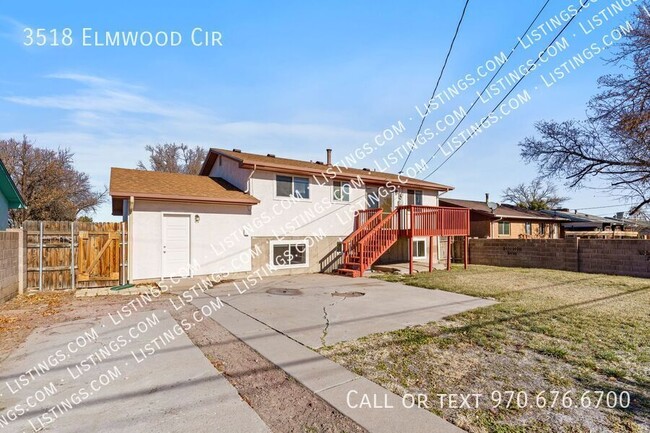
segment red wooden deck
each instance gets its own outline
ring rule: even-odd
[[[399,206],[390,213],[386,214],[380,209],[369,209],[359,211],[355,219],[355,230],[343,242],[343,265],[337,270],[341,274],[355,277],[360,276],[388,250],[400,237],[406,237],[410,239],[409,246],[409,273],[413,272],[413,237],[429,237],[430,250],[433,246],[432,237],[437,236],[463,236],[465,240],[465,267],[467,267],[467,241],[469,234],[469,209],[411,205],[409,206]],[[450,269],[450,242],[447,242],[447,268]],[[433,269],[433,255],[431,250],[429,255],[429,271]]]

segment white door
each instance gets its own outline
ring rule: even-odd
[[[190,215],[179,215],[163,214],[162,241],[162,277],[185,277],[189,276],[190,253]]]

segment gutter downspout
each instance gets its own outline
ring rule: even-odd
[[[243,192],[250,194],[251,192],[251,181],[252,177],[256,170],[257,166],[256,162],[254,165],[253,163],[253,169],[247,180],[247,187],[245,191]]]

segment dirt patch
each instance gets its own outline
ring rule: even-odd
[[[286,373],[264,358],[217,323],[211,320],[204,320],[188,332],[189,337],[203,352],[216,368],[235,386],[242,397],[257,413],[274,433],[310,433],[367,432],[356,424],[290,377]],[[186,306],[182,309],[171,314],[178,320],[192,320],[192,312],[197,309],[192,306]]]
[[[337,411],[317,396],[289,377],[283,372],[212,320],[205,319],[187,333],[190,338],[218,370],[223,373],[245,401],[254,409],[274,433],[312,433],[365,432],[365,430]],[[87,298],[75,298],[72,292],[48,292],[27,296],[20,296],[0,305],[0,363],[15,349],[23,344],[31,332],[37,328],[74,320],[101,317],[114,312],[136,297],[132,296],[107,296]],[[177,321],[183,318],[193,321],[190,314],[196,309],[187,305],[179,311],[169,308],[168,295],[162,295],[140,310],[168,309]]]

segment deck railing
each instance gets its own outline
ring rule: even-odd
[[[469,236],[469,209],[448,207],[424,206],[409,205],[398,207],[399,212],[400,236],[412,237],[413,236]]]

